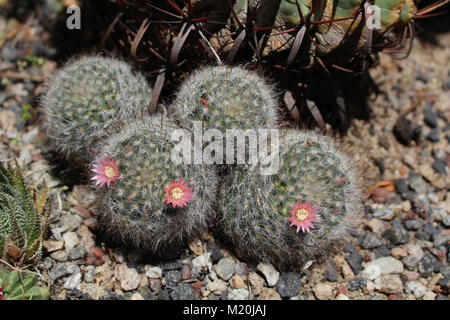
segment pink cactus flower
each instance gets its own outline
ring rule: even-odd
[[[97,174],[91,179],[97,181],[96,185],[100,184],[100,188],[106,183],[109,188],[112,181],[113,182],[119,178],[120,178],[119,163],[114,160],[106,156],[101,159],[97,159],[97,163],[92,171]]]
[[[305,201],[303,204],[300,199],[299,199],[293,207],[290,212],[292,216],[287,219],[291,222],[291,226],[297,226],[297,234],[301,228],[303,232],[310,232],[309,228],[314,228],[314,225],[311,223],[318,221],[317,218],[318,214],[316,211],[317,207],[312,206],[312,202]]]
[[[170,184],[168,188],[164,188],[165,192],[165,199],[167,202],[167,204],[171,204],[175,209],[177,206],[182,207],[186,206],[189,201],[193,200],[193,196],[192,192],[193,188],[189,187],[187,182],[183,182],[181,177],[178,182],[174,181]]]
[[[209,105],[209,101],[207,99],[203,99],[201,100],[203,107],[208,107]]]

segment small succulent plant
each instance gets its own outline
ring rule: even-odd
[[[291,130],[282,131],[280,139],[279,171],[272,175],[261,175],[258,166],[242,165],[234,167],[221,189],[220,196],[220,205],[222,214],[221,225],[226,236],[240,251],[259,261],[270,261],[278,266],[300,265],[310,260],[316,260],[346,239],[352,218],[361,209],[360,192],[358,185],[358,176],[352,165],[354,161],[342,152],[339,144],[330,138],[316,133]]]
[[[40,257],[42,244],[46,228],[46,221],[49,211],[49,202],[46,196],[47,191],[45,187],[40,193],[36,193],[33,200],[20,170],[16,164],[15,168],[8,164],[7,166],[0,165],[0,258],[5,258],[16,263],[23,263],[28,261],[32,261]]]
[[[180,120],[180,125],[191,128],[194,121],[201,121],[205,129],[215,128],[224,133],[228,129],[241,129],[274,128],[278,117],[277,113],[278,97],[272,86],[268,84],[266,80],[254,72],[246,70],[240,66],[233,67],[225,66],[211,66],[195,71],[181,86],[176,96],[172,109],[176,119]]]
[[[0,269],[0,300],[48,300],[50,296],[49,288],[36,285],[37,278],[35,274],[25,271],[16,271],[12,270]]]
[[[214,168],[198,165],[177,164],[171,160],[173,147],[170,137],[173,130],[178,129],[165,115],[156,114],[124,127],[120,133],[105,140],[105,145],[101,150],[101,155],[93,165],[94,180],[98,186],[98,205],[101,221],[111,234],[119,237],[126,243],[157,254],[165,248],[172,249],[185,240],[198,235],[205,230],[213,214],[212,204],[216,196],[217,180]]]
[[[55,140],[59,148],[65,153],[74,157],[89,160],[93,158],[91,151],[95,148],[95,144],[105,138],[119,130],[123,123],[146,112],[151,100],[151,91],[146,80],[142,75],[134,73],[129,65],[120,60],[98,56],[87,56],[71,61],[55,74],[49,84],[49,89],[42,101],[45,123],[49,136]]]

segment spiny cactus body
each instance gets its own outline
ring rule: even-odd
[[[176,119],[180,120],[180,125],[191,128],[194,121],[201,121],[206,129],[214,128],[220,130],[223,134],[228,129],[242,129],[271,128],[275,126],[277,119],[277,108],[279,104],[273,87],[267,84],[265,80],[257,74],[238,66],[234,67],[222,66],[213,66],[197,70],[182,84],[178,92],[172,108]]]
[[[311,36],[312,42],[308,41],[307,37],[302,36],[302,42],[297,42],[297,46],[302,46],[309,49],[302,52],[323,57],[341,46],[347,45],[349,50],[342,54],[341,61],[348,61],[356,57],[359,50],[364,49],[370,32],[365,23],[371,17],[365,16],[365,4],[370,5],[371,3],[360,0],[339,0],[335,1],[323,0],[316,1],[306,0],[271,0],[249,1],[236,0],[233,9],[238,19],[232,16],[229,20],[228,30],[242,32],[238,26],[247,24],[249,19],[253,19],[256,32],[265,33],[268,38],[262,47],[260,52],[264,57],[278,51],[291,50],[294,46],[297,33],[303,26]],[[416,7],[413,0],[377,0],[372,3],[380,9],[380,24],[372,30],[376,34],[374,40],[377,45],[373,50],[378,51],[383,48],[384,42],[394,43],[394,31],[402,30],[406,26],[411,23],[416,14]],[[237,41],[223,32],[217,36],[213,36],[218,42],[218,49],[223,47],[230,51],[233,46],[225,43]],[[247,41],[253,41],[252,37],[246,37]]]
[[[221,222],[225,234],[240,251],[259,261],[269,261],[280,266],[299,265],[310,260],[315,260],[326,253],[333,246],[334,248],[346,238],[351,217],[358,213],[361,207],[358,185],[358,177],[352,167],[352,160],[340,151],[339,145],[328,137],[309,132],[286,130],[280,138],[279,169],[274,175],[264,176],[260,174],[258,166],[236,166],[227,178],[221,191],[221,209],[223,216]]]
[[[0,258],[4,258],[16,262],[25,262],[34,260],[40,257],[42,244],[46,228],[46,219],[49,212],[48,207],[48,203],[45,189],[39,194],[35,196],[35,200],[33,201],[27,186],[23,179],[20,169],[9,165],[6,167],[0,164]]]
[[[366,46],[368,45],[370,31],[365,24],[368,18],[364,14],[364,2],[360,0],[347,0],[331,1],[321,0],[319,6],[312,12],[311,21],[334,21],[330,23],[323,23],[317,24],[317,28],[311,27],[315,38],[315,53],[321,56],[323,56],[342,46],[348,46],[347,57],[341,57],[341,60],[348,61],[351,53],[355,58],[359,50],[367,50]],[[374,33],[374,40],[377,44],[381,44],[389,39],[389,34],[393,29],[403,27],[411,23],[416,10],[415,3],[411,0],[379,0],[374,2],[374,5],[380,8],[380,17],[379,24],[376,28],[372,29]],[[288,28],[299,25],[302,20],[295,0],[282,0],[280,4],[279,10],[276,21],[274,24],[277,28],[282,27]],[[290,49],[295,41],[291,34],[280,34],[271,39],[272,49],[279,50]],[[308,0],[298,2],[304,17],[311,13],[315,3]],[[278,31],[274,31],[273,34],[278,33]],[[274,45],[276,43],[280,44],[278,46]]]
[[[173,144],[170,137],[172,133],[177,127],[164,116],[157,114],[127,126],[118,134],[106,140],[106,146],[101,150],[101,154],[109,157],[110,165],[105,161],[96,165],[96,180],[113,181],[109,188],[105,186],[99,189],[100,197],[98,205],[101,220],[109,232],[121,238],[124,242],[157,254],[164,248],[175,248],[182,242],[205,231],[207,224],[213,213],[212,204],[216,196],[217,179],[213,168],[196,165],[177,164],[171,160]],[[116,179],[107,179],[114,176],[117,171]]]
[[[134,73],[129,65],[119,60],[97,56],[88,56],[71,61],[55,74],[49,85],[49,89],[42,102],[45,119],[45,124],[48,130],[48,134],[57,142],[59,148],[68,155],[74,154],[83,159],[91,159],[90,152],[98,141],[118,131],[125,121],[132,117],[139,116],[147,111],[151,98],[151,91],[145,79],[142,75]]]
[[[48,300],[50,296],[49,288],[45,287],[37,286],[36,283],[36,275],[32,273],[23,271],[21,272],[3,269],[0,269],[0,300]]]

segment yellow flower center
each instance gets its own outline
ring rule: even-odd
[[[106,178],[110,179],[114,177],[115,177],[116,173],[115,174],[115,170],[114,168],[110,166],[106,166],[104,171]]]
[[[302,221],[308,218],[309,214],[307,210],[305,209],[298,209],[295,213],[296,219]]]
[[[174,200],[178,200],[182,198],[184,194],[184,192],[178,187],[171,189],[169,193],[170,198]]]

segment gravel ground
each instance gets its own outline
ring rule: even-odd
[[[50,59],[54,50],[46,45],[38,23],[32,20],[18,27],[0,16],[0,36],[16,28],[11,40],[0,44],[0,160],[17,158],[24,167],[27,181],[36,188],[44,180],[52,189],[53,205],[48,236],[44,244],[44,255],[37,267],[44,276],[43,281],[51,286],[52,299],[123,299],[142,300],[165,299],[290,299],[294,300],[311,299],[376,299],[447,300],[449,295],[450,267],[448,263],[450,252],[450,201],[448,172],[450,164],[450,35],[439,35],[434,45],[417,42],[409,58],[405,60],[395,60],[387,55],[382,55],[380,67],[371,71],[382,92],[370,102],[373,112],[370,122],[355,120],[346,138],[366,174],[366,198],[362,222],[355,231],[353,243],[347,245],[343,252],[332,257],[325,264],[314,263],[301,272],[278,272],[271,264],[248,265],[226,249],[209,234],[188,244],[180,256],[170,261],[146,261],[138,252],[106,246],[98,237],[96,221],[91,210],[93,199],[90,190],[81,184],[68,188],[52,174],[50,162],[54,156],[35,116],[38,96],[44,89],[43,81],[58,65]]]

